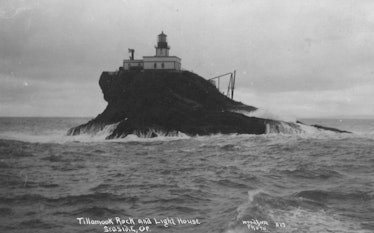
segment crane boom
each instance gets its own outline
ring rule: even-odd
[[[225,76],[230,75],[229,82],[227,87],[227,91],[226,96],[232,99],[233,99],[235,86],[236,76],[236,70],[235,70],[232,72],[227,73],[211,78],[207,80],[211,81],[210,80],[218,79],[218,85],[216,85],[217,89],[220,90],[220,78]]]

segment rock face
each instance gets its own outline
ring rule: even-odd
[[[286,126],[290,128],[299,129],[297,124],[245,116],[239,112],[250,112],[257,109],[232,100],[219,92],[210,82],[195,74],[187,71],[180,72],[160,71],[122,71],[120,72],[103,72],[99,81],[104,97],[108,104],[105,110],[94,119],[82,125],[73,128],[68,131],[69,136],[84,133],[94,133],[102,130],[110,124],[112,128],[107,139],[122,137],[132,134],[149,137],[157,136],[157,132],[161,132],[167,136],[181,132],[188,135],[206,135],[220,133],[227,134],[231,133],[248,134],[265,134],[271,125],[274,129]]]
[[[311,126],[313,127],[324,130],[331,131],[339,133],[352,133],[348,131],[347,131],[334,128],[323,126],[315,124]]]

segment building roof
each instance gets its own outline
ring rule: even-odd
[[[135,60],[127,59],[122,60],[125,62],[133,62],[131,63],[141,62],[144,60],[140,59],[133,59]]]
[[[145,58],[178,58],[181,59],[177,56],[143,56],[143,60]]]

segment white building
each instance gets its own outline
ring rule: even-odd
[[[129,50],[131,53],[130,59],[123,60],[123,69],[126,70],[181,70],[181,59],[176,56],[169,56],[169,50],[170,48],[167,43],[167,38],[166,40],[167,35],[162,32],[162,33],[158,35],[158,42],[155,47],[156,51],[156,56],[143,56],[143,60],[137,59],[139,60],[134,60],[134,50]]]

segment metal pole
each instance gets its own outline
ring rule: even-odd
[[[227,97],[230,97],[231,92],[230,94],[231,90],[231,85],[233,73],[231,73],[230,76],[229,82],[227,88],[227,95],[226,93]]]
[[[232,91],[231,96],[232,100],[234,96],[234,92],[236,77],[236,70],[234,70],[233,81],[232,86],[231,84]]]

